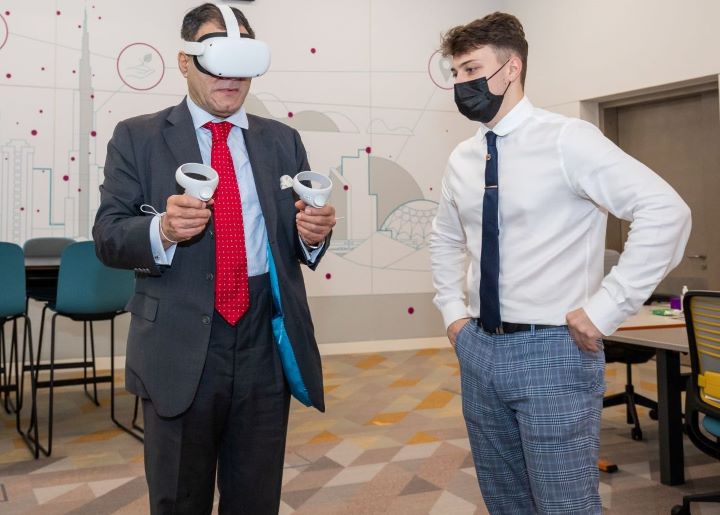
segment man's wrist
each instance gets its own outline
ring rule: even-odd
[[[169,238],[163,228],[163,224],[165,213],[161,213],[159,223],[158,225],[161,238],[163,244],[166,248],[170,245],[176,244],[179,242],[170,238]]]
[[[320,248],[324,241],[325,240],[322,240],[314,244],[309,243],[305,240],[303,239],[302,241],[309,250],[316,250]]]

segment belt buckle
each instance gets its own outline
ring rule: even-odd
[[[502,323],[501,323],[498,328],[494,331],[494,334],[501,335],[503,335],[505,332]]]

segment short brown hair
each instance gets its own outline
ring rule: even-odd
[[[465,54],[485,45],[491,46],[503,61],[509,57],[510,51],[518,54],[522,61],[521,83],[524,87],[527,68],[528,45],[522,25],[516,17],[507,13],[495,12],[465,25],[457,26],[449,30],[442,38],[441,51],[443,56],[453,56]]]
[[[205,3],[189,11],[184,17],[181,29],[181,38],[186,41],[194,41],[198,31],[203,24],[207,22],[212,22],[226,30],[224,19],[220,10],[217,6],[211,3]],[[239,24],[247,30],[251,38],[255,38],[255,34],[244,14],[237,8],[231,7]]]

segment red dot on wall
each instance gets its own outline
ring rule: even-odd
[[[326,279],[329,280],[333,277],[332,276],[331,273],[326,273],[325,276]]]
[[[26,209],[24,207],[20,207],[20,211],[24,211]]]
[[[348,191],[349,190],[349,186],[348,185],[344,185],[343,188],[344,191]]]
[[[313,48],[310,49],[310,51],[313,55],[314,54],[317,52],[317,49],[313,47]]]
[[[44,110],[43,112],[43,109],[39,109],[39,113],[42,114],[43,114]]]
[[[72,70],[72,73],[75,74],[76,74],[76,70]]]
[[[96,137],[97,134],[95,130],[94,130],[90,132],[91,137]]]
[[[36,213],[40,213],[40,210],[38,209],[36,209]]]
[[[41,71],[45,71],[45,67],[43,67],[45,66],[41,67]]]
[[[369,146],[365,148],[365,152],[368,154],[370,154],[372,152],[372,148]]]
[[[77,188],[79,189],[76,191],[81,192],[82,191],[81,188]]]
[[[11,73],[7,73],[6,76],[6,78],[10,79],[12,77]]]
[[[7,16],[9,16],[11,14],[10,11],[5,11],[4,15],[5,14]]]
[[[57,10],[56,13],[56,15],[59,15],[57,16],[61,15],[61,11],[59,10]]]
[[[102,20],[102,16],[98,16],[98,20]]]
[[[75,156],[71,156],[70,160],[73,161],[75,161],[76,157],[75,159]]]
[[[34,129],[32,131],[31,129],[31,134],[32,136],[36,136],[38,133],[38,131]]]
[[[433,187],[430,187],[429,190],[432,191],[433,191]]]
[[[83,27],[79,24],[78,23],[78,28],[80,29]]]
[[[288,117],[291,118],[295,115],[294,114],[293,112],[288,112]]]
[[[68,180],[69,182],[69,175],[64,175],[63,177],[63,181],[67,182]]]
[[[92,99],[94,99],[95,98],[94,94],[91,94],[90,97]]]
[[[407,310],[408,314],[412,315],[414,312],[415,311],[413,307],[409,307]]]

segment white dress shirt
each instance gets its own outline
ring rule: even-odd
[[[492,130],[497,134],[498,166],[500,274],[499,278],[500,312],[503,322],[557,325],[566,324],[566,313],[581,307],[604,336],[611,334],[629,316],[637,312],[665,275],[680,262],[691,230],[690,209],[663,179],[615,146],[592,124],[535,108],[525,96]],[[451,154],[443,180],[441,198],[430,241],[433,281],[437,292],[434,301],[442,314],[446,327],[459,318],[478,317],[484,176],[487,149],[485,133],[491,130],[482,124],[475,136],[459,144]],[[607,213],[631,222],[631,230],[618,265],[603,279],[603,266]]]
[[[250,277],[262,274],[268,271],[266,248],[267,237],[265,224],[256,188],[251,165],[243,136],[242,129],[248,129],[249,121],[244,107],[229,117],[221,119],[203,110],[188,95],[186,99],[197,137],[203,164],[210,166],[211,159],[212,136],[210,131],[202,126],[209,122],[218,122],[227,121],[233,124],[227,140],[236,174],[241,200],[247,259],[248,273]],[[164,249],[159,233],[160,216],[155,216],[150,225],[150,241],[155,262],[160,265],[170,265],[174,256],[176,244]],[[323,243],[316,249],[310,249],[300,238],[301,246],[309,262],[313,263],[322,249]]]

